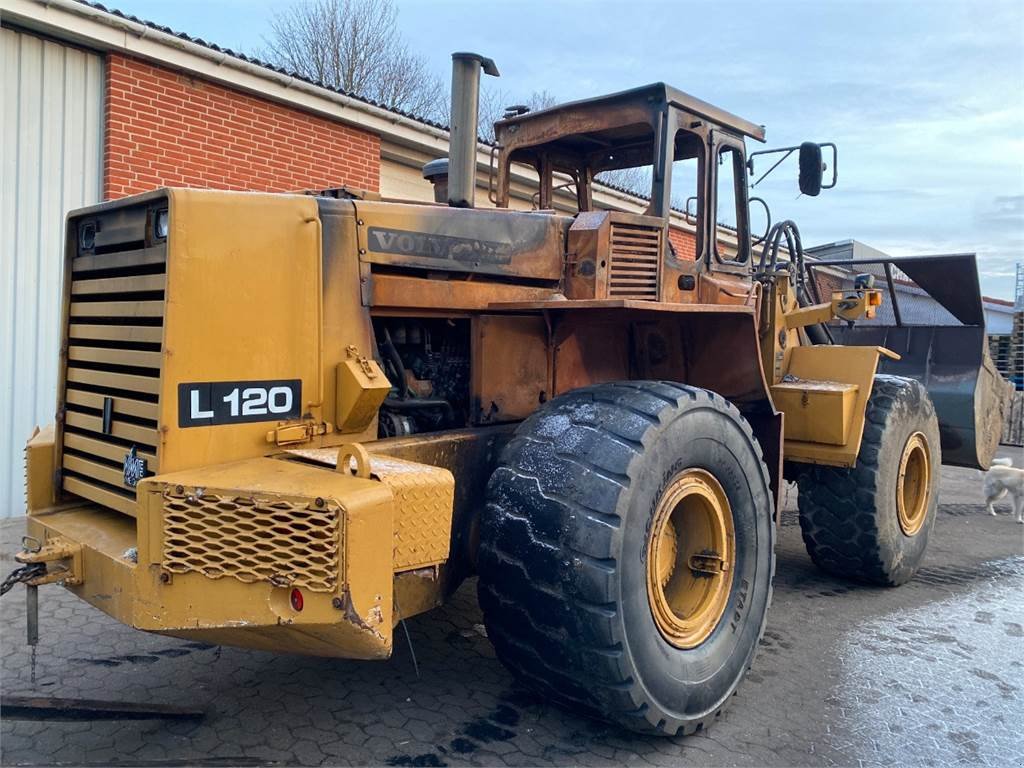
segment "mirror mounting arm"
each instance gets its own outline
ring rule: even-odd
[[[775,149],[757,151],[750,154],[747,161],[747,167],[750,174],[754,174],[754,169],[753,158],[760,155],[765,155],[785,152],[785,154],[780,158],[752,184],[750,188],[754,188],[794,152],[800,147],[788,147]]]

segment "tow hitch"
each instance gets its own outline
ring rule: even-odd
[[[74,585],[82,583],[82,546],[59,536],[48,540],[44,544],[33,537],[25,536],[22,540],[22,551],[15,555],[15,560],[22,564],[11,572],[0,585],[0,595],[6,594],[18,583],[24,583],[26,587],[26,643],[33,647],[37,645],[39,633],[38,612],[38,587],[43,584],[58,583],[65,585]]]

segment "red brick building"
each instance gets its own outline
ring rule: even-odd
[[[140,192],[162,185],[267,191],[325,188],[342,184],[379,192],[381,139],[380,135],[181,73],[117,52],[106,59],[106,108],[104,122],[104,164],[103,197],[109,199]]]

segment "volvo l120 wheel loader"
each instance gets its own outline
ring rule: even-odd
[[[491,190],[497,209],[475,209],[477,88],[481,70],[497,75],[492,61],[456,53],[447,204],[421,204],[350,197],[163,189],[75,211],[68,218],[56,424],[39,430],[27,444],[28,518],[20,578],[33,587],[54,581],[128,626],[182,638],[282,652],[367,659],[389,658],[397,622],[440,605],[465,578],[475,573],[486,626],[499,658],[521,679],[557,700],[639,731],[673,734],[703,728],[719,714],[752,662],[770,602],[779,493],[784,478],[799,480],[802,529],[811,555],[821,567],[853,579],[894,586],[913,577],[935,519],[940,463],[987,467],[997,440],[1001,393],[984,348],[973,260],[900,262],[859,272],[840,263],[805,267],[796,226],[783,221],[758,237],[750,233],[746,139],[763,141],[764,129],[661,83],[498,121]],[[604,170],[651,165],[651,200],[643,215],[594,208],[594,178]],[[882,293],[923,298],[953,318],[943,329],[887,321]],[[689,184],[695,247],[669,230],[674,174]],[[802,191],[815,195],[826,183],[820,145],[798,147]],[[510,200],[532,177],[535,210],[510,210]],[[576,212],[554,210],[570,197]]]

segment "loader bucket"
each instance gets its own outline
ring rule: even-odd
[[[958,255],[865,260],[842,260],[807,262],[811,295],[826,300],[833,290],[852,289],[855,274],[870,273],[876,276],[876,286],[886,295],[876,318],[857,321],[853,326],[838,323],[827,328],[835,344],[883,346],[902,356],[900,360],[882,359],[878,372],[917,379],[926,387],[936,408],[940,429],[943,464],[987,469],[997,449],[1012,386],[997,372],[988,352],[975,255]]]

